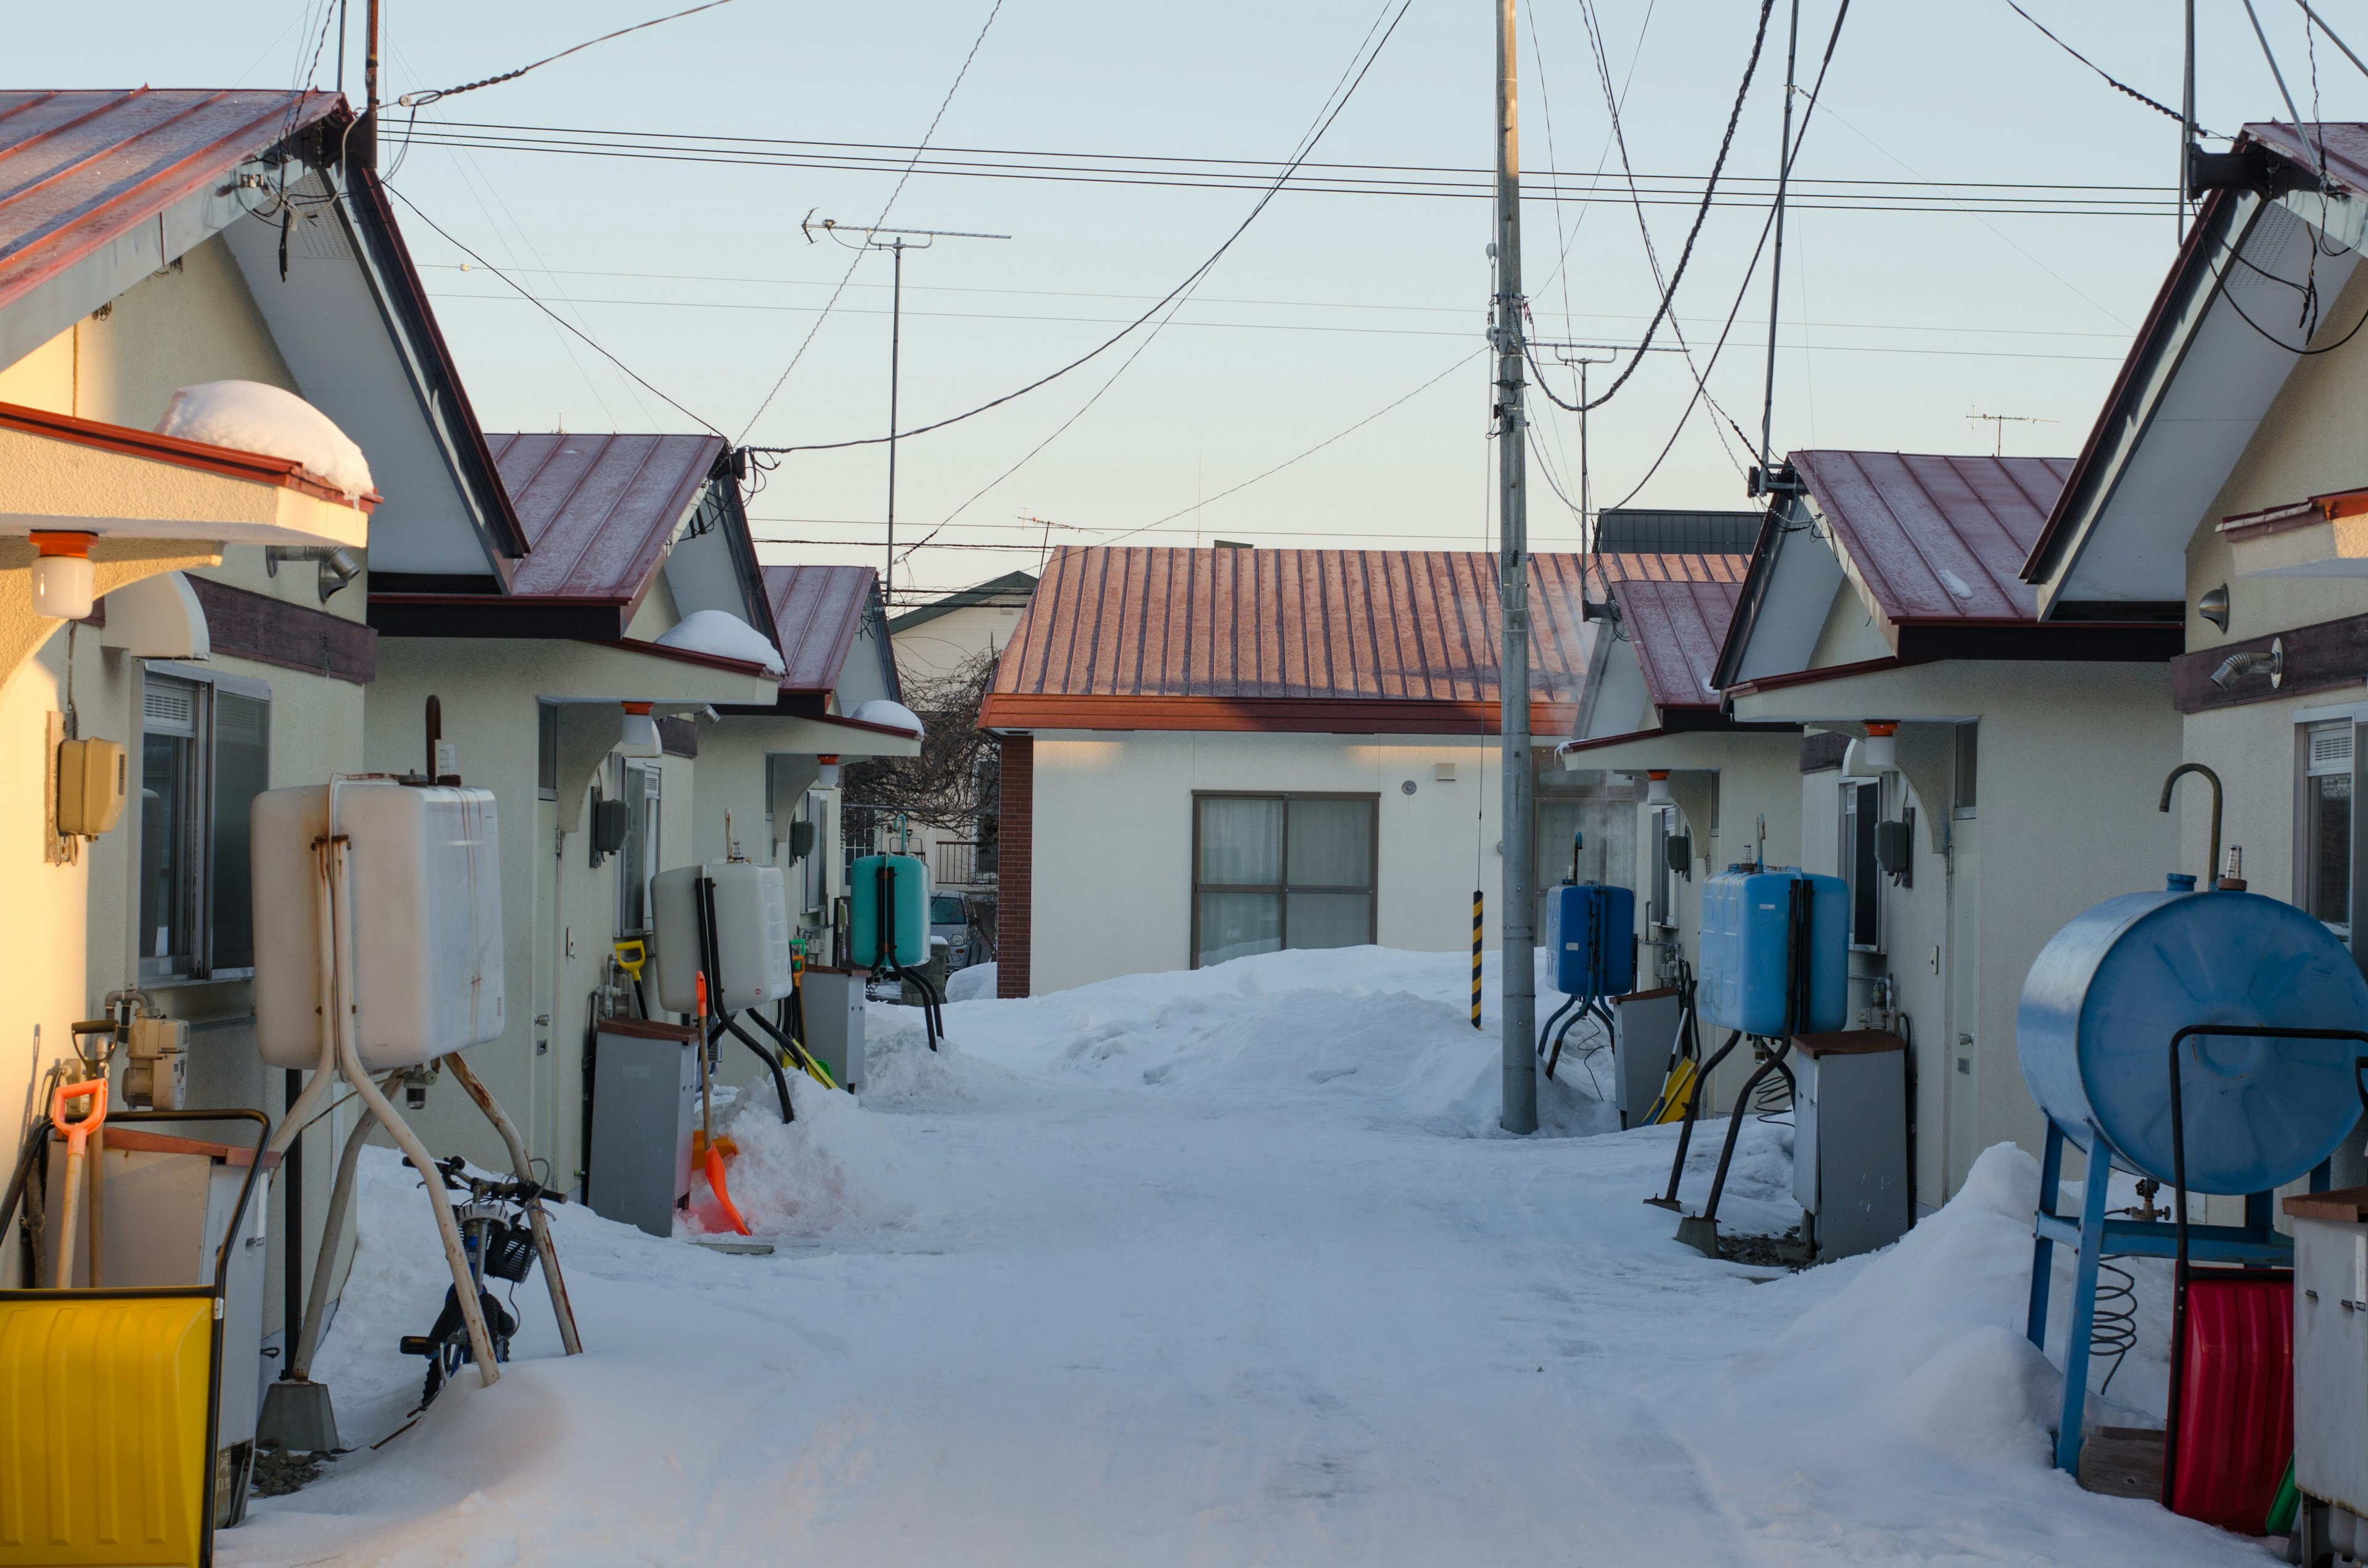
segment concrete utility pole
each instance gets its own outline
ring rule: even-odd
[[[1493,335],[1498,367],[1497,389],[1499,472],[1501,662],[1500,709],[1502,796],[1501,1005],[1502,1125],[1508,1133],[1527,1134],[1538,1129],[1533,1037],[1535,908],[1532,848],[1534,790],[1531,741],[1525,460],[1524,368],[1520,255],[1515,0],[1498,0],[1496,233],[1491,247],[1497,283]]]
[[[1770,292],[1770,323],[1768,338],[1760,470],[1763,483],[1768,483],[1775,470],[1772,450],[1773,381],[1776,363],[1785,205],[1793,151],[1792,125],[1798,31],[1799,0],[1792,0],[1786,72],[1780,137],[1780,170],[1775,203]]]

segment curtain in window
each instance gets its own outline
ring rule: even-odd
[[[1372,940],[1372,915],[1373,803],[1368,800],[1291,799],[1288,808],[1289,897],[1286,929],[1290,948],[1318,949],[1362,945]]]
[[[1211,798],[1201,800],[1201,883],[1222,886],[1274,886],[1283,881],[1284,801],[1280,799]]]

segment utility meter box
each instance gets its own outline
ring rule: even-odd
[[[125,1101],[133,1108],[182,1109],[186,1092],[188,1027],[188,1021],[143,1015],[131,1019],[126,1048],[127,1062],[122,1079]]]
[[[692,1137],[700,1114],[700,1045],[696,1027],[630,1018],[602,1019],[595,1041],[591,1135],[583,1200],[598,1214],[662,1237],[671,1236],[675,1213],[687,1202],[690,1188]]]
[[[1912,1210],[1907,1158],[1906,1046],[1901,1037],[1880,1031],[1855,1030],[1796,1036],[1791,1059],[1795,1077],[1793,1186],[1820,1261],[1850,1256],[1888,1245],[1907,1232]]]
[[[1665,1086],[1681,1020],[1682,994],[1677,987],[1668,987],[1617,996],[1611,1001],[1616,1021],[1614,1047],[1617,1106],[1622,1129],[1640,1126]]]
[[[1548,949],[1554,954],[1554,988],[1569,994],[1607,997],[1623,994],[1634,990],[1636,971],[1635,901],[1633,889],[1597,883],[1565,883],[1547,889],[1545,926]]]
[[[1839,878],[1806,873],[1796,868],[1731,869],[1702,882],[1699,947],[1698,1007],[1705,1025],[1764,1038],[1781,1038],[1792,1032],[1827,1033],[1841,1028],[1848,1016],[1848,885]],[[1790,1004],[1796,971],[1795,925],[1805,939],[1796,968],[1806,989],[1805,1019],[1793,1018]]]
[[[775,1004],[789,996],[794,982],[786,881],[780,868],[745,861],[716,860],[662,872],[652,881],[652,903],[658,1004],[666,1010],[688,1015],[696,1011],[696,975],[702,966],[698,926],[703,881],[712,886],[716,970],[710,977],[710,1011],[736,1013]]]
[[[843,1088],[860,1089],[865,1076],[865,978],[859,971],[810,967],[805,970],[801,985],[801,1002],[806,1034],[803,1043]]]
[[[97,738],[63,741],[58,748],[56,801],[57,831],[62,835],[96,837],[111,830],[120,817],[128,788],[128,753],[122,744]]]
[[[2295,1485],[2308,1499],[2334,1506],[2353,1517],[2341,1521],[2354,1555],[2368,1548],[2368,1187],[2291,1197],[2283,1201],[2294,1233],[2294,1448]]]
[[[414,1065],[498,1038],[505,1028],[502,911],[495,796],[481,787],[411,787],[385,778],[345,781],[336,786],[337,830],[347,837],[359,1051],[363,1067],[373,1073]],[[319,1064],[323,1038],[320,949],[324,891],[313,844],[331,833],[328,785],[271,790],[256,797],[251,813],[256,1040],[265,1062],[273,1067],[308,1069]]]
[[[877,855],[857,858],[849,875],[851,963],[865,969],[887,962],[900,968],[919,968],[928,958],[928,890],[925,864],[917,856]],[[882,897],[890,917],[888,942],[882,942]]]

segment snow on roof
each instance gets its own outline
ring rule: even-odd
[[[282,389],[256,381],[225,380],[177,389],[154,428],[156,434],[300,462],[306,473],[353,500],[372,489],[371,474],[364,453],[336,424],[302,398]]]
[[[876,699],[860,704],[848,717],[859,722],[900,728],[916,736],[925,734],[925,727],[916,714],[901,703],[887,699]]]
[[[784,667],[780,654],[764,635],[728,611],[710,608],[692,612],[655,641],[661,646],[757,664],[769,673],[780,676]]]

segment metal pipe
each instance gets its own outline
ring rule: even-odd
[[[324,1225],[324,1233],[309,1300],[283,1377],[289,1381],[309,1381],[309,1372],[325,1317],[332,1260],[342,1240],[351,1204],[359,1156],[376,1118],[366,1112],[357,1122],[344,1147]],[[401,1075],[391,1072],[381,1088],[391,1086]]]
[[[525,1204],[534,1242],[541,1264],[565,1355],[582,1354],[582,1346],[544,1209],[539,1197]],[[495,1128],[507,1148],[518,1182],[533,1183],[530,1157],[514,1124],[457,1051],[443,1058],[443,1063]]]
[[[2210,853],[2203,880],[2207,884],[2219,874],[2223,813],[2223,786],[2217,774],[2208,766],[2196,762],[2185,762],[2174,768],[2165,778],[2158,803],[2158,811],[2168,814],[2171,806],[2173,787],[2182,775],[2196,774],[2207,781],[2211,789]]]
[[[427,1148],[378,1088],[359,1060],[355,1007],[346,999],[354,995],[352,929],[347,838],[336,832],[333,781],[332,833],[324,846],[324,860],[336,914],[335,1005],[337,1016],[337,1040],[344,1074],[372,1114],[384,1124],[423,1179],[453,1278],[455,1294],[483,1383],[489,1385],[500,1378],[492,1344],[461,1237],[445,1190],[442,1175]]]
[[[1763,485],[1773,470],[1772,439],[1773,381],[1777,349],[1784,214],[1793,152],[1792,129],[1798,28],[1799,0],[1792,0],[1785,85],[1782,117],[1779,180],[1774,202],[1770,313],[1760,462]]]

